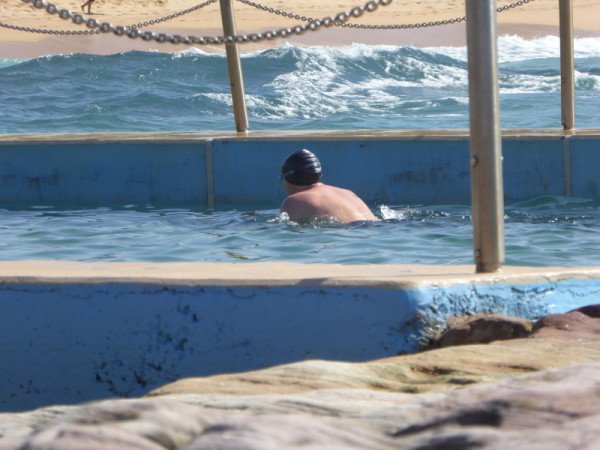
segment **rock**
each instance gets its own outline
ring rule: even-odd
[[[600,318],[600,304],[595,304],[597,305],[590,305],[576,309],[575,311],[578,311],[592,318]]]
[[[249,450],[309,448],[362,449],[389,449],[514,448],[592,449],[600,439],[600,363],[590,363],[551,370],[455,390],[447,395],[413,395],[390,392],[373,392],[366,390],[327,390],[288,395],[260,396],[259,400],[251,396],[233,398],[225,395],[188,396],[104,401],[81,406],[54,423],[50,423],[19,439],[0,441],[0,448],[24,448],[33,450],[108,449],[245,449]]]
[[[548,448],[556,449],[595,448],[600,440],[600,389],[598,383],[600,376],[600,363],[592,363],[551,370],[489,384],[484,384],[452,392],[443,400],[435,404],[431,416],[414,424],[403,427],[394,434],[398,437],[407,437],[402,443],[402,448]]]
[[[198,413],[198,408],[179,401],[168,399],[155,399],[158,401],[149,401],[137,400],[110,400],[94,403],[70,410],[59,420],[35,431],[24,440],[26,448],[37,449],[85,450],[110,449],[122,448],[127,449],[154,450],[168,448],[177,449],[189,444],[204,428],[206,424]]]
[[[532,325],[531,321],[524,319],[496,314],[479,314],[471,316],[465,316],[450,320],[446,331],[442,333],[440,337],[435,340],[431,347],[446,347],[460,345],[488,343],[493,341],[527,337],[531,333]]]
[[[566,331],[574,337],[576,335],[582,338],[600,334],[600,305],[593,305],[577,309],[564,314],[554,314],[545,316],[539,319],[534,325],[532,330],[534,337],[546,337],[554,335],[564,335]]]

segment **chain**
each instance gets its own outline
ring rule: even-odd
[[[106,32],[100,29],[94,30],[64,31],[66,30],[51,30],[18,26],[7,24],[0,22],[0,27],[21,31],[46,34],[61,35],[87,35],[100,34]],[[123,27],[128,30],[130,29],[144,27],[169,20],[193,12],[217,1],[218,0],[208,0],[202,3],[187,9],[161,18]],[[45,9],[51,14],[59,12],[58,8],[49,9],[49,4]]]
[[[358,24],[342,22],[335,22],[334,25],[342,27],[353,28],[378,29],[405,29],[420,28],[444,25],[466,21],[466,16],[458,18],[437,21],[411,24],[391,25],[374,25]],[[250,0],[239,0],[240,2],[267,12],[306,22],[312,22],[318,19],[287,12],[260,4]],[[497,8],[497,12],[502,12],[517,7],[521,6],[534,0],[519,0],[519,1]]]
[[[363,7],[352,8],[349,13],[340,13],[333,18],[327,17],[321,20],[288,12],[267,6],[248,0],[239,0],[240,2],[267,12],[310,23],[306,25],[247,35],[209,37],[198,38],[193,36],[184,37],[176,35],[170,36],[163,34],[157,35],[151,32],[136,32],[132,30],[163,22],[193,12],[217,1],[209,0],[188,9],[160,18],[132,25],[114,27],[108,23],[99,23],[94,19],[86,19],[80,14],[74,14],[67,10],[61,9],[50,3],[46,4],[43,0],[22,0],[27,3],[31,2],[36,8],[44,8],[50,14],[58,13],[60,17],[66,20],[70,19],[77,24],[85,24],[90,28],[99,28],[94,30],[67,31],[63,30],[49,30],[11,25],[0,22],[0,27],[21,31],[46,34],[65,35],[87,35],[111,32],[120,36],[126,34],[132,38],[140,37],[144,40],[154,40],[161,42],[192,44],[221,44],[231,42],[245,42],[284,37],[294,34],[301,34],[307,31],[314,31],[322,26],[338,26],[350,28],[381,29],[407,29],[428,27],[458,23],[466,21],[466,17],[462,17],[437,21],[411,24],[389,25],[370,25],[349,23],[345,22],[351,17],[360,17],[365,11],[372,12],[380,5],[385,6],[393,0],[386,0],[370,1]],[[501,12],[524,5],[535,0],[520,0],[513,3],[497,8],[497,12]]]
[[[0,27],[21,31],[28,32],[45,34],[62,35],[84,35],[99,34],[103,32],[100,30],[81,30],[77,31],[63,30],[51,30],[19,26],[7,24],[0,22]]]
[[[78,25],[83,24],[92,29],[99,28],[96,32],[105,33],[111,32],[118,36],[127,36],[134,39],[140,38],[146,41],[155,41],[160,43],[205,45],[210,44],[223,44],[253,42],[278,38],[284,38],[294,34],[302,34],[308,31],[314,31],[324,27],[330,27],[337,23],[343,23],[352,17],[360,17],[366,12],[373,12],[380,6],[387,6],[392,0],[370,0],[363,6],[354,7],[348,12],[341,12],[333,17],[326,17],[322,19],[314,19],[309,23],[292,27],[258,33],[253,33],[246,35],[224,36],[207,36],[203,37],[160,34],[148,31],[142,32],[135,26],[114,26],[107,22],[99,23],[95,18],[87,19],[81,14],[72,12],[66,9],[60,9],[52,3],[47,3],[43,0],[22,0],[26,3],[32,3],[36,8],[44,9],[50,14],[57,14],[61,19],[71,20]],[[53,30],[41,30],[41,32],[53,34],[77,34],[77,32],[64,32]]]

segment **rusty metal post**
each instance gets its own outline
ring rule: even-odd
[[[246,105],[243,79],[240,55],[237,43],[225,43],[230,83],[236,128],[237,132],[246,132],[249,128]],[[232,0],[220,0],[220,5],[224,36],[234,36],[237,34]]]
[[[497,56],[496,0],[466,0],[470,121],[471,188],[474,247],[474,259],[477,272],[493,272],[498,270],[504,261],[504,214],[502,168],[501,136],[500,132]]]
[[[572,5],[572,0],[559,0],[560,28],[561,82],[561,121],[564,130],[573,130],[575,126],[575,97],[574,93],[575,89],[574,78],[574,39],[573,28]]]

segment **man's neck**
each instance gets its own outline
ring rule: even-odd
[[[320,182],[309,185],[303,185],[305,186],[290,184],[292,183],[288,183],[288,194],[290,195],[295,194],[301,192],[307,191],[316,187],[321,186],[324,184]]]

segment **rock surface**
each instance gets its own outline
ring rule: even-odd
[[[450,320],[446,331],[431,344],[431,348],[436,348],[472,344],[488,343],[493,341],[528,337],[532,330],[532,322],[528,320],[519,318],[496,314],[475,314],[477,315],[457,318]]]
[[[108,400],[77,406],[57,406],[19,414],[0,414],[0,449],[213,449],[289,449],[293,448],[378,449],[398,448],[415,449],[521,448],[594,449],[600,440],[600,305],[557,315],[546,316],[535,323],[528,338],[496,341],[491,343],[450,347],[365,363],[349,363],[329,361],[307,361],[254,372],[181,380],[158,389],[145,398]]]

